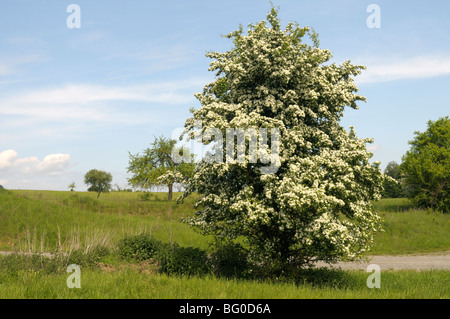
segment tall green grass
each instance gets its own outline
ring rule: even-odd
[[[34,272],[22,273],[20,277],[15,277],[11,275],[2,275],[0,287],[0,298],[5,299],[11,298],[76,299],[118,298],[123,299],[188,299],[192,298],[203,299],[213,298],[218,299],[331,299],[335,298],[346,299],[371,298],[413,298],[417,299],[428,298],[436,299],[441,298],[446,299],[450,298],[450,287],[448,283],[448,271],[427,271],[419,272],[409,271],[387,272],[381,273],[381,288],[369,289],[366,284],[368,273],[357,271],[344,272],[338,275],[338,280],[331,283],[298,283],[291,281],[267,281],[224,279],[219,279],[211,276],[203,277],[177,277],[160,274],[151,274],[129,268],[116,271],[81,270],[81,289],[69,289],[65,283],[69,274],[47,274],[40,272]]]
[[[408,199],[398,198],[393,199],[383,199],[374,204],[374,209],[379,213],[383,220],[382,225],[384,231],[375,236],[375,244],[368,254],[372,255],[381,254],[405,254],[424,253],[450,250],[450,215],[430,210],[416,209]]]
[[[147,202],[138,201],[136,193],[115,193],[102,194],[103,198],[98,201],[92,198],[93,194],[89,193],[26,191],[16,191],[12,193],[0,193],[0,250],[14,250],[39,252],[70,251],[83,247],[87,249],[99,245],[114,247],[123,236],[144,233],[148,233],[163,241],[175,241],[183,245],[199,246],[205,249],[208,245],[208,239],[196,232],[185,224],[180,222],[180,217],[193,213],[193,204],[188,202],[182,205],[177,205],[175,201],[171,202],[158,199]]]

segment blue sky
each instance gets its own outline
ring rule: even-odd
[[[241,25],[263,21],[271,6],[269,1],[254,0],[238,1],[174,0],[170,1],[2,0],[0,6],[0,183],[7,188],[65,190],[73,180],[79,190],[86,190],[82,177],[91,167],[112,172],[114,184],[126,187],[128,152],[137,153],[148,147],[154,136],[170,136],[175,129],[182,127],[191,107],[200,106],[192,94],[201,91],[204,85],[215,78],[208,70],[210,60],[204,56],[207,51],[225,51],[231,48],[231,41],[220,36],[235,30]],[[375,143],[369,147],[374,153],[373,160],[381,161],[383,169],[389,161],[401,162],[401,156],[407,151],[414,132],[426,130],[426,122],[449,114],[450,86],[450,1],[369,1],[355,0],[325,1],[273,0],[274,5],[279,7],[282,26],[292,21],[313,27],[319,35],[321,48],[328,49],[333,53],[333,62],[340,63],[348,59],[355,64],[367,65],[368,69],[356,79],[361,94],[367,97],[367,103],[360,103],[357,111],[349,109],[341,122],[344,127],[354,126],[359,137],[373,137]],[[80,28],[68,28],[66,21],[71,14],[65,10],[72,2],[80,7]],[[368,28],[367,19],[372,13],[366,10],[371,3],[380,7],[380,28]]]

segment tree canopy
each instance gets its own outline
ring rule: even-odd
[[[418,206],[431,208],[446,212],[450,212],[450,195],[449,191],[450,177],[450,119],[446,116],[434,121],[429,120],[427,124],[428,128],[423,132],[415,131],[415,137],[409,143],[411,147],[402,158],[401,170],[405,176],[404,181],[407,194]]]
[[[107,192],[111,189],[112,175],[108,172],[95,169],[90,169],[85,175],[85,176],[84,180],[85,184],[89,186],[88,191],[98,192],[97,198],[99,198],[100,194],[103,192]]]
[[[316,260],[328,261],[357,258],[371,246],[374,233],[380,229],[379,217],[372,209],[372,200],[380,198],[383,178],[378,162],[369,163],[372,154],[366,150],[366,143],[371,143],[372,139],[359,139],[352,127],[348,131],[339,125],[345,107],[358,108],[357,101],[365,101],[365,97],[355,94],[358,90],[352,78],[365,68],[346,61],[339,65],[329,62],[332,56],[329,50],[319,48],[318,35],[311,29],[291,22],[282,30],[277,10],[272,8],[265,21],[250,25],[247,32],[242,28],[225,36],[233,40],[234,48],[223,53],[210,51],[206,56],[212,59],[209,70],[216,73],[215,81],[205,85],[203,92],[195,94],[201,105],[198,109],[191,109],[192,116],[185,121],[185,134],[205,144],[214,143],[215,158],[227,160],[202,161],[196,168],[184,197],[197,191],[201,196],[197,203],[198,212],[186,222],[221,240],[231,242],[238,238],[244,238],[256,261],[283,268],[292,265],[303,265]],[[220,153],[233,143],[235,136],[227,137],[226,132],[228,128],[255,129],[259,143],[258,161],[250,151],[246,153],[244,161],[235,161]],[[275,129],[278,135],[262,136],[260,128]],[[267,157],[277,169],[267,174]],[[215,137],[207,134],[216,129]]]
[[[390,161],[387,165],[384,171],[385,175],[390,177],[390,179],[386,178],[383,184],[384,191],[382,196],[389,198],[398,198],[404,196],[403,185],[402,187],[400,165],[394,161]]]
[[[127,180],[132,186],[141,188],[148,189],[155,185],[168,185],[168,199],[172,201],[173,191],[173,186],[175,183],[186,184],[188,180],[192,175],[195,165],[193,154],[190,154],[188,149],[181,150],[176,147],[177,140],[162,137],[155,138],[150,147],[144,150],[142,154],[138,153],[134,155],[130,153],[128,171],[134,175]],[[188,159],[183,161],[178,161],[174,158],[174,154],[178,154],[183,153],[183,158]]]

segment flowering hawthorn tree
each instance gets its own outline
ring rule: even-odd
[[[364,66],[356,66],[347,61],[340,65],[326,63],[332,56],[329,50],[320,49],[317,34],[306,26],[302,28],[291,22],[282,30],[277,10],[273,8],[266,16],[270,26],[264,21],[250,26],[246,35],[242,28],[226,36],[234,42],[233,48],[225,53],[209,52],[206,56],[213,59],[208,70],[216,72],[216,80],[206,85],[203,92],[195,94],[202,106],[191,110],[193,117],[186,119],[184,135],[206,144],[215,142],[215,159],[227,142],[226,128],[277,128],[279,133],[277,154],[265,149],[266,156],[276,156],[277,171],[266,175],[262,170],[268,161],[249,162],[250,154],[246,154],[246,161],[237,163],[230,161],[204,161],[198,165],[183,198],[193,192],[200,194],[195,215],[185,221],[197,227],[205,234],[211,234],[220,239],[231,241],[243,237],[256,260],[275,266],[305,265],[318,260],[330,262],[340,259],[348,260],[360,257],[371,245],[374,233],[380,229],[379,216],[373,211],[371,201],[381,197],[383,177],[378,162],[368,163],[373,154],[366,150],[366,144],[373,140],[358,138],[353,128],[348,131],[339,125],[345,106],[357,109],[356,101],[365,101],[365,97],[355,94],[358,90],[351,77],[360,73]],[[223,133],[220,140],[208,133],[212,128]],[[303,42],[305,35],[309,36],[310,44]],[[268,136],[267,143],[276,142]]]

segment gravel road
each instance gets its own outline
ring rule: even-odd
[[[407,270],[405,269],[414,270],[450,270],[450,251],[446,251],[444,252],[440,252],[428,254],[405,255],[393,256],[386,255],[384,256],[376,256],[370,257],[369,262],[340,262],[330,265],[323,263],[317,263],[316,266],[324,266],[334,268],[339,268],[353,270],[366,270],[368,265],[373,264],[379,265],[381,270]]]

